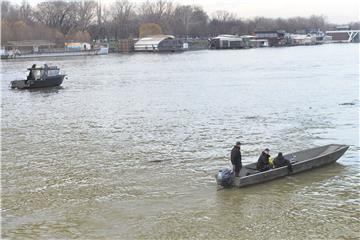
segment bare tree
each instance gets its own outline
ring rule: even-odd
[[[79,30],[84,32],[85,31],[89,29],[90,24],[92,24],[95,19],[96,13],[96,9],[97,5],[96,2],[92,1],[83,1],[81,2],[77,2],[76,14],[77,20],[77,27]]]
[[[310,16],[310,17],[308,21],[309,21],[309,27],[315,30],[318,29],[323,29],[325,25],[326,20],[325,16],[319,16],[314,15]]]
[[[57,29],[66,35],[68,33],[73,30],[77,27],[76,14],[76,8],[77,2],[52,1],[38,3],[37,8],[35,15],[38,22],[43,23],[48,26]]]
[[[197,6],[183,5],[178,5],[175,9],[172,19],[173,19],[172,25],[172,29],[174,34],[180,36],[189,36],[194,37],[207,35],[207,31],[208,17],[206,13],[201,8]]]
[[[193,6],[193,11],[189,28],[189,35],[191,35],[193,37],[207,36],[208,34],[208,16],[204,10],[201,7],[197,6]]]
[[[225,22],[232,21],[236,20],[237,18],[236,14],[226,11],[220,10],[219,10],[215,12],[214,12],[212,16],[212,19],[217,20],[221,22]]]
[[[126,0],[117,0],[112,6],[112,12],[114,27],[115,35],[115,39],[128,37],[130,33],[131,18],[133,17],[134,13],[133,8],[134,10],[134,5],[128,1]]]
[[[19,10],[20,12],[20,16],[21,20],[28,24],[32,23],[34,20],[33,10],[30,5],[27,1],[28,0],[23,0],[22,4]]]
[[[155,4],[149,1],[147,1],[142,3],[141,3],[138,8],[138,14],[141,19],[142,23],[150,22],[159,23],[159,20],[156,15],[156,11],[155,8],[156,8]]]
[[[212,18],[209,24],[209,31],[211,35],[226,34],[236,34],[238,33],[237,24],[238,19],[236,15],[236,14],[225,11],[217,11],[212,14]]]
[[[173,15],[174,9],[174,5],[172,2],[168,1],[160,0],[155,1],[157,2],[153,2],[147,1],[142,3],[138,8],[138,15],[140,19],[141,23],[151,23],[149,22],[160,24],[164,29],[168,28],[168,23],[170,19]]]
[[[111,13],[109,9],[104,5],[103,6],[99,0],[96,6],[96,22],[88,28],[91,33],[93,38],[97,40],[100,39],[109,39],[110,36],[112,31],[111,27],[112,23],[111,24],[112,18]]]
[[[180,5],[175,8],[174,14],[174,18],[173,31],[176,32],[177,35],[184,36],[188,36],[189,32],[189,28],[191,20],[193,13],[193,8],[189,5]]]
[[[16,5],[11,4],[9,1],[1,1],[1,20],[11,22],[13,22],[21,20],[20,14],[19,7]]]

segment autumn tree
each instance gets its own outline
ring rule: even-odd
[[[152,23],[145,23],[147,24],[142,24],[139,29],[139,36],[140,38],[152,35],[158,35],[162,34],[162,30],[160,26],[158,24]]]
[[[14,33],[11,24],[9,22],[2,20],[1,23],[1,43],[3,44],[11,40],[14,40]]]
[[[65,36],[65,39],[69,41],[76,41],[85,42],[89,42],[91,41],[91,37],[89,33],[87,31],[83,31],[79,30],[80,31],[75,31],[71,32]]]

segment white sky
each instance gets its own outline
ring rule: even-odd
[[[279,17],[286,18],[297,16],[307,17],[311,15],[322,15],[326,16],[329,22],[341,24],[351,22],[360,21],[359,11],[360,1],[356,0],[170,0],[182,4],[193,4],[202,6],[206,12],[210,15],[217,10],[225,10],[237,14],[238,17],[245,18],[251,18],[257,16],[261,16],[275,18]],[[41,0],[26,0],[33,5],[43,1]],[[110,3],[116,0],[96,0],[105,3]],[[128,0],[131,2],[143,2],[146,0]],[[23,0],[9,0],[20,4]]]
[[[353,21],[359,21],[359,1],[355,0],[221,0],[182,0],[181,3],[193,3],[202,5],[207,12],[213,12],[218,9],[230,11],[235,13],[239,16],[245,18],[249,18],[257,16],[261,16],[275,18],[280,17],[285,18],[299,16],[307,17],[311,15],[323,15],[327,17],[330,22],[339,23],[345,23]]]

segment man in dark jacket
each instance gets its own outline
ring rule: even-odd
[[[235,173],[235,177],[239,177],[239,174],[242,167],[240,147],[241,143],[240,142],[236,142],[236,144],[231,151],[231,162],[233,166],[233,169]]]
[[[292,172],[293,170],[292,171],[292,166],[289,160],[285,159],[283,156],[282,152],[279,152],[277,157],[274,160],[274,164],[275,168],[286,166],[287,166],[289,171]]]
[[[269,160],[270,156],[270,151],[267,147],[261,154],[258,160],[257,165],[257,170],[262,171],[260,172],[270,170],[271,168]]]

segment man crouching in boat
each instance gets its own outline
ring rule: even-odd
[[[274,167],[277,168],[285,166],[289,167],[288,168],[289,172],[292,172],[293,171],[292,166],[289,160],[285,159],[283,156],[282,152],[279,152],[277,157],[274,160]]]
[[[233,170],[235,173],[235,177],[239,177],[239,174],[242,167],[240,147],[241,143],[240,142],[236,142],[236,144],[231,151],[231,162],[233,166]]]
[[[266,171],[271,169],[270,160],[269,162],[270,156],[270,151],[267,147],[261,154],[258,160],[257,165],[257,170],[262,171],[260,172]]]

